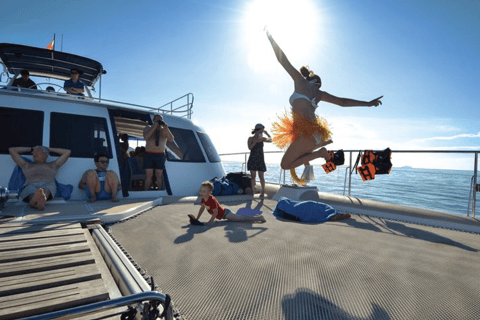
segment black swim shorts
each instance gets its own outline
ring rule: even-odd
[[[153,153],[148,153],[148,152],[144,154],[143,167],[143,169],[155,169],[164,170],[165,168],[165,164],[166,158],[165,154]]]

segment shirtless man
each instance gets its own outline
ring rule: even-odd
[[[149,190],[152,184],[152,180],[154,171],[156,176],[158,188],[162,190],[163,178],[163,171],[165,167],[166,154],[165,156],[167,141],[173,143],[174,137],[169,129],[167,124],[163,121],[163,117],[160,115],[155,115],[153,119],[153,126],[145,126],[143,133],[146,142],[143,166],[146,174],[145,186],[145,190]]]
[[[69,149],[53,148],[49,148],[40,146],[34,147],[13,147],[9,148],[9,152],[13,160],[22,170],[26,178],[25,184],[20,196],[23,201],[28,202],[30,206],[39,210],[44,210],[46,201],[54,198],[56,193],[55,176],[58,170],[68,159],[71,153]],[[34,162],[30,163],[21,158],[20,153],[27,153],[32,151]],[[61,155],[53,162],[46,162],[50,151]]]

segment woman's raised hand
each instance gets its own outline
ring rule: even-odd
[[[265,26],[264,29],[265,33],[266,31],[267,38],[268,38],[270,42],[274,41],[272,36],[268,30],[267,26]]]
[[[370,101],[369,104],[372,106],[377,107],[378,105],[382,105],[382,103],[380,99],[384,98],[382,97],[384,96],[381,96],[375,99]]]

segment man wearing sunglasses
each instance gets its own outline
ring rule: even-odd
[[[71,69],[71,79],[65,81],[64,84],[64,90],[69,94],[81,96],[84,96],[85,86],[83,83],[79,81],[80,70],[76,69]]]
[[[115,172],[107,169],[109,164],[109,157],[105,154],[96,154],[94,157],[94,161],[97,168],[96,170],[87,170],[80,181],[78,187],[85,191],[88,199],[87,202],[94,202],[98,200],[110,200],[113,202],[118,202],[117,196],[117,192],[121,189],[121,185]]]

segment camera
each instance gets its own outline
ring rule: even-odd
[[[162,120],[158,120],[157,122],[159,125],[163,125],[166,123]]]

